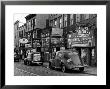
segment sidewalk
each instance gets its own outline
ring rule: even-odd
[[[90,67],[85,67],[85,70],[84,71],[88,73],[93,75],[97,75],[97,67],[93,67],[89,66]]]
[[[90,67],[85,67],[84,71],[89,74],[93,75],[97,75],[97,67],[93,67],[89,66]],[[49,67],[49,63],[48,62],[44,62],[43,65],[44,67],[48,68]]]

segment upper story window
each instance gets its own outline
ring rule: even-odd
[[[31,21],[31,26],[33,30],[33,18]]]
[[[31,28],[31,22],[29,20],[29,31]]]
[[[76,22],[80,22],[80,14],[76,14]]]
[[[29,30],[29,26],[28,21],[26,25],[27,25],[27,32]]]
[[[89,19],[89,14],[84,14],[84,19],[86,19],[84,20]]]
[[[59,22],[60,29],[61,28],[63,27],[63,17],[60,17]]]
[[[68,26],[67,25],[67,15],[64,15],[64,27]]]
[[[35,23],[35,27],[37,24],[37,19],[35,17],[34,21]]]
[[[54,26],[57,26],[57,20],[55,18],[54,22]]]
[[[70,14],[70,25],[73,25],[74,17],[74,15],[72,14]]]

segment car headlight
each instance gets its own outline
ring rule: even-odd
[[[67,60],[67,62],[71,62],[72,61],[71,58]]]

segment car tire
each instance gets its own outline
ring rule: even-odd
[[[84,67],[80,68],[79,69],[80,72],[84,71]]]
[[[31,61],[28,61],[28,65],[31,66]]]
[[[28,61],[25,63],[29,66],[30,66],[30,62]]]
[[[65,65],[63,65],[61,66],[61,70],[64,74],[66,72],[66,68]]]

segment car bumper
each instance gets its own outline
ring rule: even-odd
[[[68,66],[68,69],[74,70],[78,70],[80,68],[84,68],[84,66]]]

